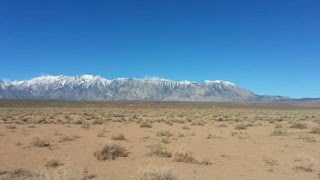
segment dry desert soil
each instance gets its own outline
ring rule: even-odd
[[[291,180],[310,179],[320,179],[320,104],[300,104],[296,103],[268,104],[233,103],[193,103],[171,102],[76,102],[64,101],[0,100],[0,179],[107,179],[114,180],[119,179],[167,180],[184,179],[188,180],[271,179]]]

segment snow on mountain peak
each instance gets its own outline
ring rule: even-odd
[[[205,80],[204,83],[207,84],[223,84],[229,86],[237,86],[235,84],[228,81],[217,80],[211,81],[213,80]]]

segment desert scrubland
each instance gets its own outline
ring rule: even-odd
[[[291,179],[320,179],[320,105],[289,104],[213,103],[151,102],[100,102],[8,100],[0,100],[0,179],[133,179],[156,180],[191,179]]]

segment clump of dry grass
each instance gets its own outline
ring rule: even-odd
[[[286,131],[282,130],[276,130],[272,133],[271,134],[271,135],[276,136],[286,136],[288,133]]]
[[[127,140],[124,135],[123,133],[120,133],[111,137],[112,140],[120,141]]]
[[[16,129],[16,126],[14,125],[7,125],[6,128],[9,129]]]
[[[152,126],[149,122],[145,121],[144,121],[140,123],[140,127],[143,128],[152,128]]]
[[[174,156],[173,161],[177,162],[190,163],[198,163],[198,161],[193,157],[193,153],[189,151],[183,150],[179,150],[181,151],[177,151]]]
[[[48,168],[56,168],[60,166],[63,166],[64,164],[57,160],[50,160],[46,162],[45,167]]]
[[[165,144],[167,144],[171,143],[170,138],[166,137],[162,137],[164,138],[161,138],[161,142]]]
[[[0,179],[6,180],[9,179],[7,180],[14,179],[43,179],[44,177],[44,176],[37,173],[33,172],[30,171],[25,169],[20,168],[9,172],[2,172],[0,175]]]
[[[301,129],[307,129],[308,128],[306,124],[301,123],[297,122],[293,123],[290,127],[290,128]]]
[[[190,128],[189,127],[185,125],[186,126],[182,126],[182,129],[186,130],[190,130]]]
[[[235,127],[236,130],[244,130],[248,128],[246,127],[250,127],[253,125],[249,124],[239,123],[241,124],[237,124]]]
[[[314,166],[313,159],[309,157],[300,157],[294,160],[295,164],[292,166],[293,170],[297,171],[308,172],[312,172],[314,171],[313,166]]]
[[[160,168],[148,167],[142,170],[141,171],[142,177],[141,175],[141,180],[176,180],[178,179],[175,173],[172,169],[173,168]]]
[[[298,137],[300,138],[298,139],[301,139],[307,142],[316,142],[316,139],[314,137],[306,135],[302,135]]]
[[[169,158],[172,157],[172,153],[168,152],[167,149],[159,144],[156,145],[152,147],[151,148],[149,155],[152,156],[167,157]]]
[[[166,130],[159,130],[161,131],[157,131],[156,134],[157,136],[162,137],[170,137],[174,135],[170,132]]]
[[[96,177],[96,175],[92,174],[90,174],[88,168],[84,168],[82,172],[82,175],[81,180],[87,180],[92,179]]]
[[[264,160],[265,164],[268,166],[268,170],[269,172],[273,172],[274,168],[273,170],[274,166],[278,165],[278,161],[271,158],[267,158],[265,159]]]
[[[85,123],[82,123],[81,128],[87,130],[89,130],[90,126],[91,125],[87,122],[83,122]]]
[[[124,147],[118,144],[112,143],[108,143],[106,144],[95,152],[94,155],[97,159],[101,161],[106,160],[114,160],[120,157],[127,157],[129,153],[128,152]]]
[[[60,137],[59,141],[60,143],[69,141],[73,141],[81,137],[77,136],[62,136],[64,137]]]
[[[184,150],[177,151],[174,156],[173,159],[174,162],[191,163],[205,165],[212,165],[212,161],[211,163],[208,159],[206,159],[202,161],[200,161],[193,157],[193,153],[189,151],[187,151],[183,149]]]
[[[44,147],[49,147],[51,144],[49,139],[45,138],[35,137],[32,142],[31,144],[35,147],[41,147],[39,148]]]
[[[209,166],[207,165],[212,165],[212,163],[209,159],[205,159],[201,161],[198,161],[198,164],[204,165]]]
[[[320,134],[320,127],[315,127],[311,129],[310,133],[315,134]]]
[[[104,132],[102,131],[98,131],[97,136],[98,137],[105,137]]]

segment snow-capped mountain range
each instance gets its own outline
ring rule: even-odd
[[[120,78],[112,80],[108,80],[99,76],[88,75],[76,76],[52,76],[46,75],[23,81],[16,81],[10,82],[0,81],[0,98],[5,99],[43,99],[66,100],[95,100],[102,101],[125,100],[159,101],[201,101],[224,102],[269,101],[288,99],[290,98],[276,96],[263,96],[255,94],[230,82],[217,80],[213,81],[208,80],[201,83],[186,81],[177,82],[165,79],[153,78],[144,79],[130,78]]]

